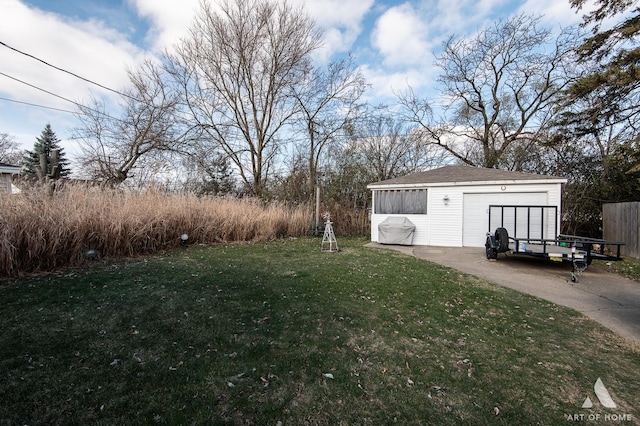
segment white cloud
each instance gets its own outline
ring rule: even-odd
[[[397,102],[397,95],[405,91],[409,86],[418,93],[423,93],[433,88],[436,76],[435,68],[407,68],[401,71],[392,72],[380,67],[364,66],[360,67],[367,81],[371,86],[371,90],[367,92],[366,96],[372,104],[385,103],[391,105]]]
[[[509,0],[462,0],[455,2],[448,0],[414,0],[389,8],[381,14],[371,35],[371,44],[383,58],[379,63],[370,62],[369,66],[362,67],[372,88],[372,97],[381,96],[389,102],[396,100],[395,93],[405,90],[409,85],[419,96],[435,96],[436,81],[440,71],[434,64],[434,52],[438,51],[444,40],[453,35],[460,37],[467,37],[477,32],[479,28],[501,18],[507,18],[514,10]]]
[[[421,3],[421,10],[424,16],[425,22],[428,25],[431,37],[441,38],[444,34],[449,35],[453,33],[460,33],[461,29],[469,28],[473,27],[472,21],[476,21],[480,17],[473,14],[467,7],[466,1],[452,2],[448,0],[439,0],[435,1],[425,1]]]
[[[355,29],[360,27],[363,18],[374,4],[374,0],[290,0],[290,3],[304,7],[308,14],[322,27],[338,27],[346,29]]]
[[[343,53],[349,51],[362,30],[362,19],[374,4],[374,0],[289,0],[290,4],[297,7],[302,7],[325,33],[323,47],[316,53],[316,58],[322,62],[326,62],[330,57],[337,53]],[[200,4],[199,0],[166,1],[148,0],[128,0],[141,17],[148,19],[152,27],[147,39],[156,52],[162,51],[165,47],[169,48],[186,35]]]
[[[409,65],[423,63],[425,58],[430,56],[432,46],[428,40],[428,33],[426,25],[419,17],[411,4],[405,3],[399,6],[392,7],[380,16],[372,33],[371,38],[372,45],[383,55],[385,63],[391,66]]]
[[[472,7],[472,11],[469,15],[481,17],[484,19],[486,17],[494,14],[498,11],[503,10],[504,6],[509,3],[509,0],[482,0],[478,1],[471,2],[464,6],[468,9]]]
[[[351,51],[357,39],[361,34],[363,29],[363,21],[374,5],[374,0],[290,0],[290,4],[304,8],[306,12],[324,32],[324,45],[315,53],[315,58],[318,62],[325,63],[334,55]]]
[[[182,38],[186,36],[188,29],[191,25],[197,10],[199,9],[199,0],[162,1],[154,0],[129,0],[129,2],[135,9],[140,16],[149,20],[151,24],[151,28],[149,33],[147,39],[155,52],[161,52],[166,48],[170,48]]]
[[[0,40],[17,49],[41,59],[51,64],[112,88],[120,89],[126,81],[126,68],[135,64],[141,56],[141,51],[118,33],[108,28],[101,21],[75,21],[28,7],[16,0],[6,0],[0,20]],[[4,47],[0,51],[0,62],[5,73],[73,100],[84,97],[89,88],[97,92],[102,92],[98,87],[47,66],[38,61]],[[25,101],[46,101],[48,105],[73,109],[73,105],[4,77],[0,80],[0,92]]]
[[[17,0],[4,0],[0,17],[0,40],[10,46],[59,67],[116,90],[121,89],[127,82],[126,68],[135,66],[142,58],[142,51],[127,40],[125,36],[110,28],[104,22],[97,20],[80,21],[29,7]],[[97,96],[113,96],[113,93],[55,69],[6,47],[0,45],[0,57],[1,71],[10,76],[74,101],[87,100],[92,92]],[[31,145],[46,123],[50,122],[59,136],[64,138],[65,128],[74,126],[74,119],[72,115],[6,101],[0,101],[0,131],[15,134],[22,145]],[[0,74],[0,97],[67,110],[75,110],[73,104]],[[27,140],[22,139],[30,132],[34,135]]]
[[[543,15],[543,21],[550,25],[561,25],[565,27],[572,25],[578,24],[582,22],[582,14],[571,8],[569,1],[545,0],[528,0],[519,8],[518,12],[537,15]]]

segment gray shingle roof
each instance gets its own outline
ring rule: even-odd
[[[557,180],[567,180],[560,177],[517,172],[495,169],[483,168],[461,165],[451,165],[427,171],[416,173],[396,178],[370,184],[369,187],[388,185],[403,185],[449,183],[472,182],[490,181]]]

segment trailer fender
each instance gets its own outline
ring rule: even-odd
[[[487,259],[492,260],[497,259],[498,251],[497,253],[496,247],[496,243],[494,235],[488,234],[487,233],[487,237],[485,245],[486,251],[486,255]]]

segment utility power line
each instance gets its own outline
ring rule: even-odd
[[[76,114],[76,112],[68,110],[52,107],[21,101],[16,100],[2,97],[0,97],[0,100],[31,106],[47,109],[62,112],[74,114]]]
[[[51,64],[33,55],[15,48],[0,40],[0,45],[5,47],[15,52],[28,57],[54,69],[68,74],[74,77],[119,95],[144,104],[148,104],[148,102],[142,101],[133,96],[111,88],[84,77],[63,68]],[[4,76],[53,96],[74,104],[82,109],[88,110],[102,115],[108,118],[122,122],[125,122],[123,120],[113,117],[105,113],[80,104],[72,100],[42,88],[1,72],[0,75]],[[41,105],[4,98],[0,98],[2,100],[43,108],[61,111],[61,112],[76,113],[71,111],[49,107]]]
[[[113,117],[103,112],[89,107],[67,98],[32,84],[2,72],[0,72],[0,75],[4,76],[8,78],[21,83],[38,90],[71,103],[79,107],[81,112],[84,109],[97,113],[113,120],[122,121],[122,120]]]
[[[94,81],[81,76],[77,74],[62,68],[58,67],[47,62],[35,56],[28,53],[24,52],[5,43],[0,40],[0,45],[5,47],[18,53],[38,61],[50,67],[62,72],[66,73],[91,84],[93,84],[104,89],[125,97],[138,101],[137,99],[129,95],[108,87]]]
[[[74,101],[60,95],[58,95],[52,92],[17,78],[2,72],[0,72],[0,75],[4,76],[8,78],[26,85],[30,87],[34,88],[43,92],[61,99],[74,104],[74,105],[82,107],[82,105]]]

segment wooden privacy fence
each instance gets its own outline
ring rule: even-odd
[[[621,255],[637,258],[640,258],[640,234],[639,230],[640,220],[640,202],[625,202],[623,203],[613,203],[603,204],[603,238],[606,240],[618,241],[626,243],[621,248]]]

